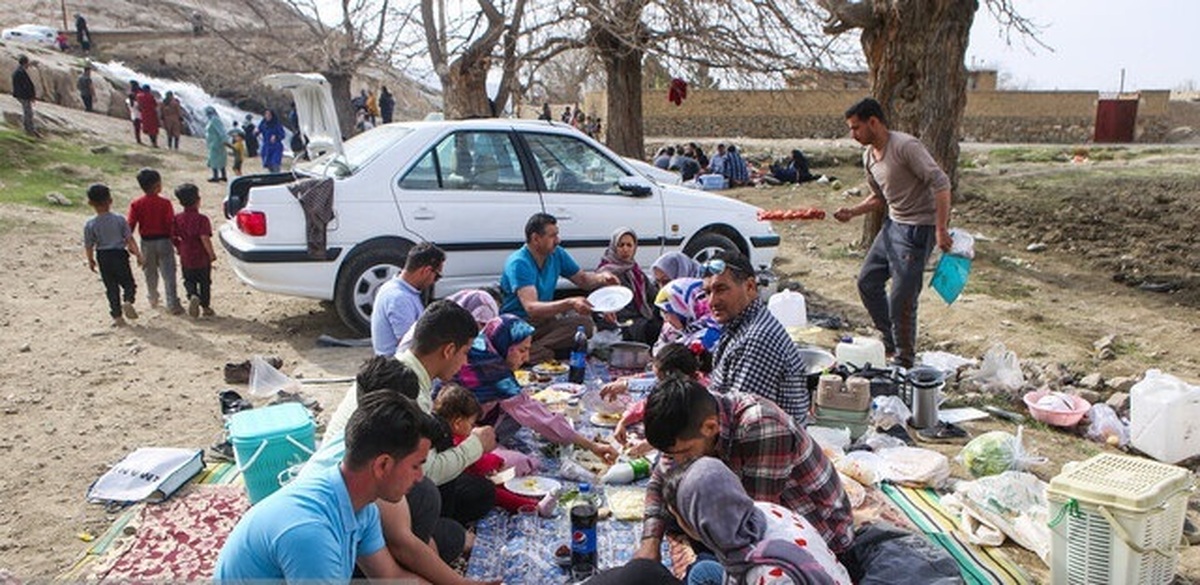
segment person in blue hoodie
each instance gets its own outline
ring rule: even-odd
[[[283,125],[273,110],[269,109],[264,111],[263,118],[259,125],[258,131],[260,142],[260,151],[263,167],[272,173],[279,173],[282,165],[283,150],[286,133]]]

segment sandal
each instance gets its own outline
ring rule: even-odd
[[[964,429],[952,423],[939,422],[937,425],[916,431],[916,436],[919,441],[934,443],[950,443],[963,442],[970,437],[969,433]]]
[[[219,398],[222,415],[227,416],[246,410],[252,409],[253,405],[236,391],[230,389],[219,392]]]

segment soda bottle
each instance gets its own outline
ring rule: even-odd
[[[596,526],[597,522],[597,509],[590,497],[581,497],[579,502],[570,508],[571,540],[571,565],[573,570],[585,565],[595,568],[598,559]]]
[[[586,368],[586,360],[588,349],[588,341],[583,325],[577,327],[577,330],[574,336],[574,342],[569,361],[569,367],[568,382],[581,385],[584,381],[584,376]]]

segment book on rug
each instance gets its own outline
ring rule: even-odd
[[[115,502],[130,503],[142,501],[157,503],[168,498],[204,468],[203,451],[198,449],[142,447],[129,454],[100,477],[88,490],[87,499],[92,502]]]

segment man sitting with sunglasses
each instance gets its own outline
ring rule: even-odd
[[[404,268],[396,277],[381,285],[374,299],[371,320],[371,337],[375,355],[395,356],[399,341],[420,317],[424,310],[423,292],[433,286],[441,277],[445,259],[445,252],[434,244],[423,242],[409,249]]]
[[[713,392],[722,393],[733,391],[751,393],[771,400],[792,417],[801,429],[806,425],[810,401],[799,352],[781,324],[768,310],[764,302],[759,298],[754,270],[749,260],[738,251],[722,251],[703,266],[704,286],[714,318],[722,324],[722,334],[714,352],[710,388]]]

